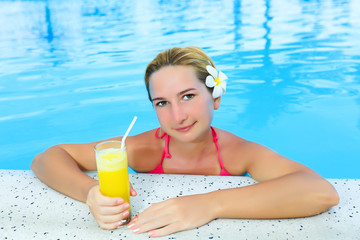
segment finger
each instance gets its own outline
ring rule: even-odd
[[[116,223],[111,223],[107,224],[103,223],[102,224],[98,223],[101,228],[107,230],[111,230],[116,229],[119,225]]]
[[[168,210],[167,209],[166,205],[167,206],[165,202],[159,202],[157,203],[152,203],[151,206],[150,206],[141,212],[138,216],[142,220],[143,220],[155,217],[159,217],[164,214],[163,208],[164,210]]]
[[[133,189],[130,189],[130,196],[134,196],[132,197],[137,196],[137,192]]]
[[[119,214],[129,209],[130,207],[130,205],[129,204],[125,202],[124,204],[113,206],[101,206],[99,207],[97,212],[102,215],[112,215]]]
[[[169,209],[166,208],[166,205],[162,204],[164,203],[162,202],[158,203],[154,203],[139,214],[138,217],[137,221],[139,225],[141,225],[153,220],[154,219],[162,219],[167,213]]]
[[[134,189],[131,183],[130,184],[130,195],[132,196],[136,196],[137,194],[137,193]]]
[[[124,203],[124,200],[120,197],[110,197],[103,195],[100,189],[100,186],[98,185],[97,184],[94,188],[94,193],[92,198],[95,200],[96,204],[104,206],[111,206],[118,205]]]
[[[160,237],[164,236],[180,231],[180,229],[178,225],[176,224],[172,224],[165,226],[165,227],[154,230],[149,231],[148,236],[151,237]]]
[[[102,224],[114,224],[121,225],[122,221],[123,220],[128,217],[130,213],[127,210],[119,214],[111,215],[102,215],[97,218],[97,221]]]
[[[130,228],[135,233],[140,233],[155,229],[157,227],[164,226],[165,224],[169,224],[170,219],[165,218],[164,215],[165,215],[167,211],[166,206],[164,206],[164,202],[159,202],[161,203],[154,203],[149,207],[142,212],[136,217],[132,219],[132,221],[128,224],[128,228]],[[151,225],[151,224],[155,224],[156,225]]]
[[[161,228],[163,228],[169,225],[169,221],[162,221],[159,219],[153,219],[153,221],[148,222],[145,224],[139,225],[141,226],[135,224],[135,226],[130,229],[132,229],[134,233],[142,233],[152,231]]]
[[[98,221],[98,223],[101,228],[109,230],[114,229],[122,225],[123,225],[124,221],[124,220],[128,215],[129,217],[129,213],[127,210],[127,214],[123,214],[123,217],[121,219],[114,221],[104,222]]]
[[[97,201],[99,205],[104,206],[114,206],[119,205],[124,203],[124,200],[122,198],[118,197],[110,197],[102,195],[98,198],[98,201]]]
[[[153,212],[151,210],[144,214],[142,213],[132,220],[128,226],[130,228],[135,232],[133,233],[140,233],[147,232],[154,229],[161,228],[172,223],[173,223],[174,219],[170,212],[166,211],[167,210],[161,211],[162,210],[158,211],[157,210]]]

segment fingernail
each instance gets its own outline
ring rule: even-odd
[[[122,215],[124,217],[128,216],[129,215],[129,211],[125,211]]]
[[[131,206],[127,203],[124,203],[124,208],[129,208]]]
[[[138,217],[133,218],[130,222],[130,224],[135,223],[136,222]]]
[[[153,237],[154,235],[154,231],[150,231],[148,234],[149,237]]]
[[[133,230],[133,233],[138,233],[140,230],[140,228],[137,228]]]
[[[130,223],[130,225],[129,223],[127,227],[130,228],[134,227],[135,223]]]

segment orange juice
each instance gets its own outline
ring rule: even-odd
[[[100,188],[103,195],[113,197],[119,197],[123,198],[125,202],[130,203],[129,192],[130,192],[129,185],[117,185],[116,182],[118,182],[123,183],[128,181],[128,171],[127,167],[123,168],[116,171],[103,171],[99,170]]]
[[[120,147],[122,142],[118,141],[109,141],[98,144],[95,148],[98,173],[100,188],[100,190],[104,196],[115,197],[120,197],[126,202],[130,204],[130,191],[128,169],[127,157],[126,148],[122,149]],[[130,222],[130,217],[126,218],[128,219],[124,219],[124,223]]]

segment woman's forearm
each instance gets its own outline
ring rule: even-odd
[[[296,172],[271,180],[240,188],[222,190],[210,193],[211,197],[214,202],[216,218],[256,218],[260,219],[269,218],[290,218],[312,216],[320,213],[337,204],[339,199],[336,191],[330,183],[316,174],[304,172]]]
[[[55,146],[48,149],[44,152],[37,155],[34,159],[31,165],[31,168],[40,180],[42,181],[52,188],[70,197],[83,202],[86,202],[87,194],[90,188],[98,183],[98,182],[85,174],[79,167],[69,154],[61,148],[57,146]]]

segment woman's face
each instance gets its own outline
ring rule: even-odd
[[[207,131],[208,132],[213,116],[213,110],[218,108],[220,103],[220,97],[214,100],[204,84],[197,79],[194,69],[188,66],[166,66],[151,74],[149,88],[153,103],[161,128],[171,136],[185,142],[194,141],[200,137]]]

